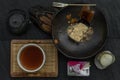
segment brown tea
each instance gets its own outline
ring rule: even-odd
[[[28,46],[22,50],[20,57],[20,61],[23,67],[29,70],[33,70],[36,69],[41,66],[41,65],[43,61],[43,56],[42,52],[38,47],[34,46]]]

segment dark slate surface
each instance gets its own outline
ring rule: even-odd
[[[17,8],[22,9],[26,11],[31,7],[36,5],[40,5],[46,7],[52,6],[51,5],[53,1],[56,1],[72,3],[76,3],[81,1],[82,0],[0,0],[0,38],[0,80],[38,80],[120,80],[120,53],[119,55],[120,49],[120,25],[119,20],[120,22],[120,1],[118,0],[97,0],[84,0],[82,1],[86,2],[96,3],[99,9],[103,12],[106,17],[106,18],[108,25],[109,31],[108,40],[103,50],[109,50],[113,52],[115,54],[116,58],[116,62],[108,68],[105,70],[101,70],[97,69],[93,63],[93,58],[87,60],[90,60],[92,65],[91,70],[91,75],[88,77],[68,77],[66,71],[66,65],[67,61],[72,60],[74,59],[71,59],[67,58],[64,56],[59,52],[59,76],[56,78],[11,78],[10,75],[10,41],[13,39],[51,39],[51,36],[47,34],[42,31],[37,29],[34,25],[31,24],[30,27],[29,31],[25,34],[21,36],[14,36],[10,34],[7,30],[6,21],[7,14],[9,11],[10,10]]]

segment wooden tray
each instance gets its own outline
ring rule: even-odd
[[[12,40],[11,43],[11,72],[10,70],[11,77],[57,77],[58,75],[58,60],[57,51],[54,45],[51,40]],[[46,61],[44,66],[38,71],[34,73],[28,73],[24,71],[18,66],[16,58],[18,51],[22,45],[23,46],[24,44],[28,44],[26,43],[35,43],[41,46],[44,50],[46,54]]]

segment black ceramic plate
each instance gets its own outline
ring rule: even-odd
[[[93,27],[94,33],[92,36],[93,37],[89,40],[81,43],[77,43],[71,40],[68,36],[67,32],[67,28],[69,25],[66,19],[66,15],[69,13],[70,13],[74,16],[78,15],[78,14],[80,11],[81,7],[67,7],[63,9],[57,14],[53,20],[52,25],[52,32],[53,40],[58,38],[59,42],[56,46],[60,52],[61,52],[68,57],[78,59],[83,59],[91,57],[97,53],[103,46],[106,40],[107,34],[107,26],[105,18],[101,11],[97,8],[95,7],[91,7],[95,12],[94,18],[93,19],[91,23],[90,24],[91,27]]]

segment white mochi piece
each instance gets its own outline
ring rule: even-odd
[[[108,54],[105,54],[101,56],[100,62],[103,66],[107,66],[109,65],[113,62],[113,58],[112,55]]]

